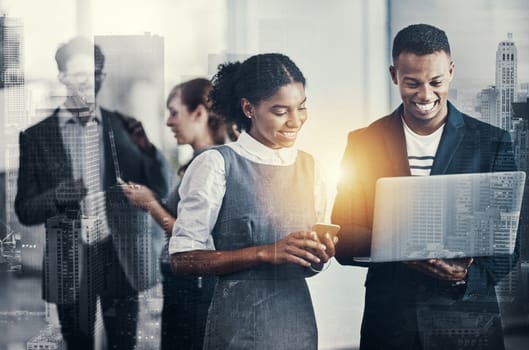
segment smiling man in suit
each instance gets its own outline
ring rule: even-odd
[[[140,213],[133,207],[128,206],[119,186],[121,180],[144,184],[161,196],[166,195],[167,185],[163,157],[147,137],[141,123],[133,118],[101,108],[94,102],[104,79],[104,56],[99,47],[85,38],[77,37],[59,47],[55,57],[59,71],[58,79],[66,86],[67,95],[64,103],[48,117],[20,134],[20,164],[15,209],[21,223],[28,225],[46,224],[47,242],[43,286],[43,298],[56,304],[63,337],[70,349],[93,349],[96,302],[99,296],[103,313],[103,321],[109,349],[132,349],[135,344],[136,324],[138,308],[138,284],[130,277],[129,268],[117,248],[116,237],[136,234],[126,222],[138,222]],[[75,234],[75,223],[69,236],[64,225],[76,221],[83,227],[89,217],[98,218],[86,234]],[[142,250],[128,260],[143,260]],[[49,267],[56,263],[55,272]]]
[[[485,258],[444,259],[388,263],[359,263],[353,257],[369,256],[376,180],[382,177],[488,172],[516,170],[509,133],[459,112],[448,100],[449,85],[454,75],[454,67],[446,34],[438,28],[423,23],[403,28],[394,38],[390,71],[392,82],[399,87],[402,103],[395,111],[364,128],[350,133],[342,162],[345,177],[339,184],[331,220],[342,227],[336,249],[336,258],[341,264],[367,266],[365,307],[361,331],[361,349],[500,349],[504,348],[500,315],[494,286],[512,266],[517,257],[517,247],[514,256],[503,255]]]

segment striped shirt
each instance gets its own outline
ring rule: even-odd
[[[426,176],[430,175],[431,170],[444,128],[444,124],[438,129],[430,135],[419,135],[412,131],[402,118],[404,129],[407,149],[408,159],[410,170],[412,176]]]

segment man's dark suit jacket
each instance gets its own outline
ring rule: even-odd
[[[18,189],[15,201],[15,211],[21,223],[27,225],[45,224],[47,219],[63,213],[68,209],[58,206],[55,199],[55,190],[60,183],[68,179],[73,180],[72,168],[65,149],[59,127],[59,108],[53,114],[20,134],[19,138],[20,148],[20,159],[18,179]],[[164,160],[156,149],[153,156],[146,155],[131,140],[118,112],[113,112],[101,109],[104,139],[105,175],[103,182],[106,200],[107,216],[110,222],[116,222],[120,220],[111,220],[116,215],[122,215],[127,212],[132,215],[137,215],[138,210],[131,206],[124,209],[124,205],[128,202],[117,185],[114,164],[110,145],[109,130],[113,130],[122,180],[145,184],[161,197],[165,196],[168,186],[163,164]],[[122,234],[124,232],[114,232],[120,229],[111,225],[111,235]],[[48,295],[43,285],[43,296]],[[138,287],[136,281],[131,281],[133,286]],[[120,208],[118,212],[113,208]],[[120,258],[122,265],[124,260]],[[126,272],[126,266],[122,266]]]
[[[497,256],[493,258],[476,258],[468,271],[466,287],[455,287],[451,283],[431,278],[412,269],[402,263],[382,263],[363,265],[369,267],[365,284],[366,288],[365,307],[361,333],[361,349],[412,349],[421,343],[424,349],[460,349],[467,342],[465,349],[503,349],[503,341],[497,301],[494,286],[512,266],[517,258],[518,245],[513,256]],[[391,114],[376,121],[366,128],[350,132],[342,163],[342,169],[348,177],[339,184],[331,221],[342,226],[341,236],[354,235],[360,232],[371,232],[373,220],[375,185],[377,179],[383,177],[410,176],[405,137],[401,117],[402,105]],[[510,137],[505,131],[479,121],[460,112],[448,102],[448,117],[430,175],[505,171],[516,170]],[[336,255],[341,264],[358,265],[351,257]]]

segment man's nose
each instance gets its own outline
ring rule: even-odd
[[[424,84],[419,87],[417,95],[421,101],[429,101],[434,98],[434,95],[433,90],[428,84]]]

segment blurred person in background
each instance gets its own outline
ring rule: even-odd
[[[105,77],[104,68],[105,58],[100,48],[85,37],[77,37],[58,47],[55,57],[59,72],[58,78],[66,87],[67,95],[64,103],[53,111],[52,115],[20,133],[20,166],[18,176],[18,189],[15,201],[15,212],[23,225],[46,224],[46,247],[43,282],[43,299],[56,304],[62,335],[69,349],[93,349],[97,299],[100,299],[108,349],[133,349],[135,345],[138,308],[138,288],[127,273],[128,268],[117,250],[116,236],[129,236],[131,241],[135,240],[135,233],[112,224],[114,222],[137,222],[138,209],[130,205],[123,206],[124,196],[117,184],[124,179],[147,185],[160,197],[167,193],[167,180],[164,172],[165,160],[147,136],[140,122],[133,118],[114,111],[109,111],[98,106],[96,99]],[[67,237],[72,234],[67,230],[62,232],[68,236],[61,237],[51,225],[50,219],[79,221],[86,217],[98,218],[98,231],[90,237]],[[58,262],[55,271],[48,266],[53,260]],[[63,251],[58,252],[57,244],[62,240]],[[73,242],[70,247],[64,242]]]
[[[178,276],[173,274],[171,270],[167,246],[177,214],[178,203],[180,199],[178,191],[179,185],[170,193],[166,201],[162,202],[155,192],[145,186],[130,182],[122,186],[125,194],[131,203],[149,212],[154,219],[166,232],[166,240],[160,260],[162,277],[163,295],[163,303],[161,329],[161,349],[202,349],[207,314],[212,296],[215,281],[215,277],[189,276]],[[223,119],[211,110],[211,103],[207,100],[211,89],[210,80],[199,78],[176,85],[170,92],[167,99],[167,107],[169,114],[166,125],[171,129],[179,145],[189,145],[193,148],[194,156],[210,146],[224,144],[228,131],[234,139],[233,129],[226,126]],[[178,174],[182,176],[191,161],[179,168]]]

